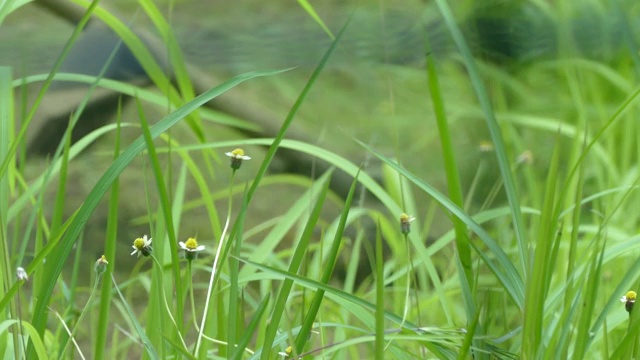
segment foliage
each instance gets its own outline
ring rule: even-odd
[[[170,24],[151,0],[139,3],[168,46],[176,80],[172,82],[135,33],[109,12],[92,2],[51,73],[13,80],[10,68],[0,67],[0,286],[0,353],[6,358],[126,358],[140,354],[144,359],[187,358],[267,359],[309,357],[368,358],[638,358],[640,313],[632,310],[640,272],[637,204],[639,130],[633,114],[637,109],[639,64],[632,62],[637,52],[632,40],[615,62],[589,60],[572,51],[572,33],[560,25],[581,10],[568,0],[555,7],[531,1],[554,20],[565,47],[552,59],[505,67],[472,52],[451,2],[437,0],[434,6],[460,54],[447,59],[432,55],[430,41],[425,44],[425,68],[377,65],[376,73],[390,86],[378,111],[391,120],[370,127],[387,136],[379,145],[349,133],[359,120],[334,114],[368,100],[340,86],[341,74],[326,70],[352,24],[347,20],[335,37],[319,11],[306,1],[298,2],[332,41],[312,73],[284,80],[292,71],[276,70],[243,73],[197,96]],[[26,130],[53,78],[90,84],[90,91],[105,88],[135,97],[135,117],[125,117],[120,107],[115,121],[72,143],[71,134],[82,108],[72,115],[67,132],[41,174],[31,179],[24,158]],[[113,28],[134,53],[160,92],[101,78],[57,73],[57,69],[92,13]],[[203,105],[241,84],[252,84],[266,77],[256,88],[276,86],[292,104],[275,138],[236,139],[210,135],[212,126],[252,127],[204,109]],[[350,145],[333,147],[286,139],[294,120],[314,113],[344,126]],[[331,164],[332,169],[316,177],[269,174],[280,152],[291,151]],[[70,169],[89,155],[108,159],[108,168],[99,170],[91,189],[70,213],[67,195],[79,184]],[[14,108],[14,95],[20,87],[33,82],[44,83],[33,107]],[[101,205],[108,209],[102,238],[87,238],[87,223]],[[331,178],[345,172],[353,180],[344,199],[331,192]],[[128,170],[139,168],[136,176],[143,189],[132,199],[120,180]],[[143,223],[147,231],[136,239],[122,239],[121,222]],[[133,216],[122,209],[121,202],[141,202],[146,211]],[[104,155],[88,146],[107,136],[110,152]],[[372,158],[363,164],[343,152],[358,148]],[[156,122],[148,104],[169,108],[168,114]],[[265,91],[264,100],[276,102],[273,91]],[[100,243],[98,257],[85,249]],[[334,107],[315,101],[325,95]],[[0,8],[0,18],[16,9]],[[184,229],[200,229],[183,237]],[[357,86],[368,83],[353,76]],[[54,188],[53,200],[44,195]],[[136,132],[131,141],[124,132]]]

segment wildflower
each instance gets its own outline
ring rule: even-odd
[[[106,259],[105,255],[102,255],[96,262],[94,266],[94,268],[97,277],[101,276],[106,270],[108,264],[109,264],[107,260]]]
[[[481,141],[478,147],[478,149],[479,151],[484,153],[493,151],[494,149],[493,143],[487,140],[482,140],[484,141]]]
[[[136,238],[133,243],[133,247],[134,251],[130,254],[133,255],[137,253],[137,254],[139,258],[140,254],[145,255],[143,256],[148,256],[152,253],[152,248],[151,244],[152,242],[152,238],[147,238],[147,235],[145,235],[141,238]]]
[[[631,290],[627,292],[625,296],[621,297],[620,301],[624,303],[625,303],[625,308],[627,312],[631,312],[632,309],[636,299],[637,295],[635,291]]]
[[[290,357],[293,350],[292,346],[288,346],[284,351],[280,352],[279,351],[279,355],[286,357],[284,358],[288,358]]]
[[[25,281],[25,282],[29,280],[28,275],[23,267],[18,267],[16,270],[18,280],[21,281]]]
[[[402,213],[400,216],[400,225],[401,233],[407,236],[410,232],[410,223],[415,220],[415,217]]]
[[[243,160],[249,160],[252,158],[250,157],[245,155],[244,150],[240,148],[237,148],[232,151],[224,154],[228,156],[231,158],[231,163],[230,165],[233,170],[235,170],[239,169],[241,165]]]
[[[534,158],[533,157],[533,152],[530,150],[526,150],[517,157],[516,162],[518,164],[525,164],[529,165],[533,163]]]
[[[180,247],[184,250],[185,250],[185,258],[190,261],[195,259],[197,257],[197,253],[204,250],[206,246],[202,245],[198,245],[198,244],[195,238],[191,237],[192,238],[188,238],[186,242],[179,242]]]

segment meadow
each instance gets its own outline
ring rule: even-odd
[[[465,18],[495,9],[478,1],[450,1],[344,4],[306,2],[260,8],[268,20],[281,13],[294,14],[323,39],[313,56],[285,62],[251,42],[257,62],[226,61],[218,71],[202,54],[182,54],[177,38],[190,32],[172,22],[181,6],[200,2],[127,2],[119,5],[120,13],[132,13],[166,43],[172,74],[167,73],[127,24],[96,2],[75,1],[86,9],[57,57],[50,57],[52,71],[28,75],[8,66],[0,66],[0,351],[4,359],[286,359],[311,358],[360,359],[631,359],[640,357],[640,311],[632,311],[640,276],[638,200],[640,137],[638,118],[640,59],[635,18],[640,8],[632,1],[515,1],[488,19],[511,18],[511,29],[523,26],[540,36],[512,46],[508,52],[482,51]],[[112,120],[71,141],[89,94],[69,116],[68,125],[49,156],[29,155],[29,126],[38,123],[38,110],[54,80],[84,83],[89,92],[105,89],[133,97],[127,104],[119,100]],[[98,17],[118,33],[149,75],[153,86],[143,86],[91,76],[57,72],[90,18]],[[208,107],[211,100],[235,94],[271,110],[279,121],[272,136],[248,136],[263,128]],[[392,23],[408,8],[416,15],[398,43],[384,43],[374,52],[356,52],[359,35]],[[197,95],[187,62],[219,75],[224,81]],[[25,1],[0,2],[0,29],[16,30]],[[219,5],[231,14],[219,27],[229,26],[256,8]],[[311,170],[290,162],[289,152],[310,160]],[[240,44],[247,35],[236,29],[226,42]],[[390,48],[414,47],[400,56]],[[210,35],[192,34],[194,44]],[[409,42],[415,29],[424,36]]]

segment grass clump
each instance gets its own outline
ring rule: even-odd
[[[380,142],[347,139],[380,166],[367,166],[340,154],[345,150],[286,138],[294,119],[303,112],[328,111],[314,102],[328,89],[335,109],[358,104],[358,95],[343,97],[326,67],[350,26],[349,20],[335,37],[312,4],[301,0],[301,6],[333,42],[296,92],[279,81],[290,74],[282,70],[244,72],[196,97],[171,27],[151,1],[141,5],[168,45],[175,81],[171,81],[133,32],[96,4],[86,7],[114,28],[136,55],[161,93],[101,78],[56,73],[13,80],[11,69],[0,67],[0,281],[0,353],[7,358],[114,358],[263,359],[317,357],[358,358],[635,358],[640,350],[638,312],[633,310],[639,271],[636,204],[638,131],[633,115],[640,90],[634,83],[634,68],[594,61],[568,54],[508,71],[473,53],[448,1],[434,2],[459,54],[450,60],[433,55],[427,42],[424,68],[380,66],[388,91],[379,109],[393,120],[376,128],[389,137]],[[37,108],[14,108],[14,90],[29,82],[44,81],[40,99],[54,78],[81,82],[135,96],[133,117],[119,107],[115,121],[72,143],[71,134],[79,115],[73,114],[63,140],[35,179],[29,178],[24,136]],[[201,106],[240,85],[266,77],[293,98],[275,138],[232,139],[210,135],[216,115]],[[332,165],[317,177],[269,174],[279,152],[292,151]],[[107,167],[95,170],[91,188],[76,207],[67,202],[79,182],[71,171],[83,158],[107,160]],[[344,199],[330,191],[336,173],[347,173],[352,180]],[[107,208],[101,234],[89,233],[88,224],[100,206]],[[133,198],[124,179],[133,169],[140,191]],[[106,134],[112,139],[106,152],[88,147]],[[123,236],[122,222],[140,224],[136,236]],[[151,103],[169,109],[158,122],[147,107]],[[144,211],[131,215],[120,205],[136,201]],[[408,100],[418,109],[413,112],[398,105]],[[82,21],[68,42],[71,46],[83,25]],[[223,125],[246,126],[223,117]],[[566,16],[573,14],[567,1]]]

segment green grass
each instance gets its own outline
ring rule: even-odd
[[[572,35],[560,26],[562,41],[569,45],[557,57],[506,69],[473,53],[460,28],[458,15],[471,9],[442,0],[434,4],[458,52],[448,58],[433,55],[425,44],[425,66],[366,65],[349,71],[329,68],[352,24],[348,20],[334,38],[322,13],[307,1],[299,1],[301,8],[333,41],[312,72],[278,69],[239,74],[196,97],[171,24],[151,0],[139,4],[170,50],[176,87],[133,32],[105,9],[84,4],[118,33],[147,70],[158,91],[87,76],[55,73],[14,79],[10,68],[0,67],[0,327],[0,355],[5,358],[190,359],[371,358],[383,359],[638,358],[640,312],[627,313],[619,298],[638,287],[640,273],[638,223],[640,133],[635,115],[640,92],[634,58],[621,55],[617,62],[599,62],[574,55]],[[106,88],[135,97],[134,106],[118,108],[116,119],[72,144],[69,133],[79,118],[76,112],[55,154],[31,171],[37,160],[24,158],[26,130],[39,105],[15,107],[14,98],[26,84],[43,83],[42,98],[53,78]],[[210,100],[247,87],[284,116],[276,137],[246,139],[227,129],[256,129],[254,124],[223,116],[204,107]],[[331,165],[330,171],[309,176],[270,173],[283,150],[294,151]],[[330,190],[330,180],[342,171],[353,180],[348,195],[341,199]],[[319,136],[317,144],[288,138],[288,132],[295,124]],[[580,10],[567,0],[552,10],[558,25]],[[146,234],[154,240],[142,256],[130,256],[134,239]],[[232,169],[225,153],[242,147],[251,158]],[[192,260],[178,244],[192,237],[205,248]],[[89,178],[90,186],[77,204],[70,200]],[[104,273],[95,273],[94,263],[104,253],[107,262]],[[99,212],[105,214],[98,232],[90,226]],[[30,279],[16,279],[16,268],[23,267]],[[414,218],[403,231],[401,213]],[[67,51],[83,28],[80,24],[69,40]],[[478,150],[481,140],[490,140],[491,149]],[[127,226],[142,230],[128,239]],[[126,204],[140,204],[134,214]]]

